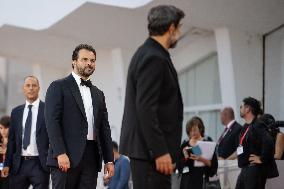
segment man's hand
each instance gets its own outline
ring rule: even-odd
[[[114,174],[114,164],[112,162],[108,162],[110,163],[105,164],[104,169],[104,175],[105,173],[104,179],[108,179],[112,177]]]
[[[104,186],[107,186],[109,184],[110,178],[108,175],[104,175],[103,178],[103,182]]]
[[[70,162],[68,157],[67,154],[63,153],[65,154],[62,154],[57,157],[59,168],[60,169],[64,172],[68,172],[67,171],[70,167]]]
[[[254,154],[251,154],[249,158],[250,163],[259,164],[263,163],[262,162],[260,159],[260,157]]]
[[[173,166],[171,157],[169,153],[166,154],[161,156],[155,159],[156,166],[156,170],[161,173],[167,175],[171,175],[173,172],[173,167],[175,166]]]
[[[9,174],[9,167],[4,167],[1,172],[1,176],[3,177],[7,177]]]

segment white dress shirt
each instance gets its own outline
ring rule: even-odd
[[[93,109],[91,93],[90,88],[86,86],[82,86],[81,83],[81,78],[76,73],[72,72],[72,74],[79,88],[80,92],[82,98],[85,111],[85,112],[87,119],[88,125],[88,129],[87,140],[94,140],[94,120]]]
[[[231,127],[235,121],[236,120],[232,120],[232,121],[228,123],[226,127],[228,128],[229,131]]]
[[[25,151],[22,147],[22,151],[21,155],[24,156],[37,156],[39,155],[37,146],[36,141],[36,128],[38,112],[39,104],[40,100],[38,99],[31,104],[27,101],[26,102],[25,107],[23,112],[23,116],[22,125],[23,126],[22,133],[22,142],[23,142],[25,130],[25,125],[29,110],[28,105],[33,105],[31,109],[32,113],[32,123],[31,130],[30,143],[26,150]]]
[[[229,122],[226,127],[227,129],[228,130],[224,133],[223,137],[229,132],[232,125],[234,124],[235,120],[233,120]]]

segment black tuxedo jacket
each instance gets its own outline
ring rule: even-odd
[[[52,82],[47,91],[46,96],[45,116],[50,145],[47,162],[48,165],[58,167],[57,156],[66,153],[70,159],[71,167],[76,167],[79,163],[82,157],[86,145],[88,129],[88,125],[82,98],[79,88],[71,73],[68,77]],[[94,121],[94,133],[98,146],[99,151],[98,164],[99,170],[101,167],[101,158],[103,155],[104,162],[113,162],[112,141],[110,128],[108,120],[108,115],[106,107],[104,94],[97,87],[93,86],[90,89],[92,98]]]
[[[23,125],[22,124],[24,108],[25,108],[25,104],[17,107],[12,110],[11,115],[11,122],[9,130],[9,136],[7,148],[6,158],[4,164],[4,166],[6,166],[10,167],[10,170],[12,174],[16,174],[20,168],[21,162],[22,140]],[[46,171],[48,171],[48,168],[46,166],[46,161],[49,143],[48,138],[45,122],[44,113],[44,108],[45,104],[41,101],[40,100],[38,111],[36,127],[36,142],[39,154],[39,157],[42,168]]]
[[[225,159],[229,157],[230,155],[236,151],[236,147],[238,146],[238,140],[240,133],[242,129],[242,126],[238,123],[235,121],[226,134],[221,140],[219,144],[218,145],[218,156],[223,158]]]
[[[183,105],[176,71],[173,65],[168,51],[152,38],[148,38],[142,46],[137,50],[132,59],[129,67],[127,80],[126,93],[124,112],[121,132],[120,145],[120,152],[133,158],[151,161],[160,156],[169,153],[175,162],[181,141],[183,112]]]

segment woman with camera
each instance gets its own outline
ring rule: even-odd
[[[270,114],[264,114],[260,116],[259,119],[264,122],[267,127],[267,129],[270,134],[274,140],[275,144],[275,151],[274,158],[277,160],[284,160],[284,134],[280,131],[279,127],[280,123],[284,123],[280,121],[275,121],[275,118]]]
[[[208,137],[204,137],[204,132],[205,128],[203,122],[199,117],[195,116],[187,122],[186,127],[186,132],[190,140],[187,140],[181,145],[179,155],[178,153],[177,168],[181,176],[181,180],[180,189],[186,189],[190,188],[195,189],[203,189],[204,174],[207,181],[209,176],[215,175],[217,171],[218,165],[216,153],[214,153],[212,160],[206,159],[199,155],[194,155],[195,148],[198,141],[212,141],[212,139]],[[206,166],[202,167],[194,167],[194,161],[202,162]]]

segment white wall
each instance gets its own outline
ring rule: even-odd
[[[241,31],[233,30],[229,30],[229,34],[230,36],[232,53],[233,67],[235,77],[235,81],[236,101],[237,105],[240,105],[241,101],[246,97],[251,96],[258,99],[258,100],[262,100],[262,86],[263,88],[262,82],[263,78],[262,67],[263,63],[262,42],[262,37],[257,34],[253,34]]]
[[[122,120],[124,100],[125,86],[125,80],[124,65],[122,53],[121,49],[113,49],[111,50],[97,50],[97,56],[98,58],[96,64],[96,70],[93,75],[93,83],[100,89],[104,92],[109,115],[109,120],[111,127],[113,140],[119,142],[120,132]]]
[[[215,29],[215,33],[217,44],[219,64],[221,85],[222,100],[224,106],[232,106],[235,111],[237,120],[240,120],[239,115],[239,106],[244,98],[250,96],[262,101],[262,81],[263,77],[262,72],[262,66],[263,62],[262,57],[262,38],[260,35],[242,31],[227,29],[229,28],[219,28]]]
[[[284,97],[283,99],[284,93],[284,55],[284,28],[283,28],[271,34],[266,37],[265,45],[265,74],[266,78],[265,85],[265,111],[274,115],[277,120],[284,120]]]
[[[13,58],[7,58],[8,63],[7,76],[7,102],[6,113],[9,114],[13,108],[24,103],[25,103],[25,98],[23,94],[22,87],[24,82],[24,78],[27,76],[32,75],[36,76],[39,80],[40,86],[40,92],[39,96],[41,100],[45,100],[46,91],[49,85],[53,80],[61,78],[65,76],[66,70],[55,68],[44,64],[39,62],[35,63],[25,60],[21,60]]]
[[[7,72],[7,60],[3,57],[0,56],[0,116],[5,113],[6,105],[6,88]]]
[[[183,39],[187,40],[182,42],[188,44],[186,45],[181,50],[178,45],[177,48],[173,54],[172,55],[172,59],[177,72],[180,72],[187,68],[196,62],[212,53],[217,51],[216,48],[216,43],[215,39],[213,35],[207,37],[198,39],[199,40],[190,41],[190,36],[186,38]]]

